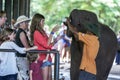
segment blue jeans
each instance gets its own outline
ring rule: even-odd
[[[96,80],[96,75],[90,73],[83,70],[81,70],[79,76],[79,80]]]
[[[0,76],[0,80],[17,80],[17,74],[13,74],[5,76]]]

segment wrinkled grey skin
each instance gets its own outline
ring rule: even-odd
[[[99,24],[100,36],[99,35],[100,46],[98,54],[96,59],[97,71],[97,80],[107,80],[108,75],[112,66],[117,49],[117,39],[115,33],[107,26],[98,22],[97,18],[95,14],[91,12],[83,10],[80,10],[74,9],[70,14],[69,18],[71,19],[71,24],[75,27],[76,27],[78,31],[85,32],[86,32],[86,29],[83,25],[82,27],[82,22],[83,24],[85,20],[87,20],[91,23],[95,23]],[[79,41],[76,41],[73,35],[69,30],[68,28],[67,33],[67,35],[70,37],[72,37],[72,41],[70,50],[71,52],[71,63],[70,74],[71,80],[78,80],[79,74],[80,70],[79,72],[79,67],[81,62],[83,46],[83,43]]]

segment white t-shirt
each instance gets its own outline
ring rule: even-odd
[[[16,63],[16,57],[15,52],[0,52],[0,76],[4,76],[12,74],[14,74],[18,73],[18,71]],[[25,48],[22,48],[16,45],[14,42],[10,41],[5,41],[7,42],[3,42],[0,46],[0,49],[14,49],[20,53],[26,54],[25,53]]]

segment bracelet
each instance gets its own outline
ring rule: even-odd
[[[49,33],[53,35],[55,33],[53,32]]]

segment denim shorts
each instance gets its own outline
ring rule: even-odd
[[[46,67],[47,66],[51,66],[53,64],[49,61],[47,61],[43,63],[41,67],[42,68]]]
[[[79,76],[79,80],[96,80],[96,75],[93,74],[85,71],[83,70],[81,70]]]

